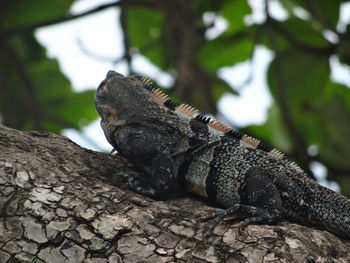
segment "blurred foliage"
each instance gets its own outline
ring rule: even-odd
[[[292,0],[257,1],[263,3],[262,22],[246,22],[252,13],[252,5],[256,1],[237,0],[171,0],[167,1],[151,0],[130,0],[126,1],[116,1],[114,5],[121,8],[120,20],[123,31],[125,54],[121,60],[127,60],[131,72],[133,56],[140,53],[165,72],[174,76],[175,84],[169,91],[174,97],[191,104],[206,112],[218,113],[216,106],[224,94],[239,95],[239,91],[220,78],[218,73],[221,68],[252,59],[256,48],[263,46],[272,51],[274,56],[267,73],[268,84],[273,100],[266,122],[261,126],[253,125],[242,129],[247,132],[284,151],[307,170],[314,160],[327,166],[328,178],[340,182],[344,193],[350,196],[350,160],[350,88],[334,82],[331,76],[330,59],[336,58],[345,65],[350,65],[350,26],[339,24],[340,10],[345,1],[335,0],[330,1]],[[78,128],[95,118],[91,92],[73,93],[69,83],[60,71],[56,61],[47,58],[44,50],[33,37],[33,30],[22,33],[18,28],[66,15],[72,1],[64,0],[49,1],[38,0],[30,3],[26,1],[5,1],[0,4],[0,41],[2,48],[0,63],[8,66],[0,68],[0,111],[4,123],[20,129],[41,128],[57,132],[66,127]],[[287,14],[285,19],[277,19],[271,11],[271,4],[280,5]],[[208,37],[220,19],[226,21],[226,28],[219,35]],[[311,145],[318,150],[311,155],[308,150]],[[11,29],[16,29],[17,34],[11,34]]]
[[[0,56],[0,113],[3,124],[22,130],[37,129],[52,131],[58,133],[65,128],[79,128],[97,118],[93,105],[93,90],[77,93],[73,91],[69,81],[60,70],[58,63],[55,59],[48,59],[45,50],[35,39],[32,32],[28,33],[17,33],[23,27],[57,17],[65,15],[68,11],[73,1],[69,0],[57,0],[53,1],[37,0],[35,1],[2,1],[0,5],[0,45],[1,49]],[[17,32],[12,35],[12,31]]]
[[[168,1],[166,7],[159,3],[156,8],[127,8],[127,21],[129,26],[126,31],[131,47],[137,48],[139,52],[165,71],[177,73],[177,86],[182,77],[180,69],[186,67],[186,58],[195,66],[201,67],[211,81],[206,94],[211,95],[215,105],[224,94],[235,92],[233,87],[222,88],[228,83],[220,81],[219,69],[226,66],[233,66],[237,63],[251,60],[255,49],[261,45],[276,53],[268,69],[268,82],[270,91],[274,99],[265,125],[245,127],[244,130],[263,140],[267,143],[283,150],[295,159],[307,170],[311,162],[316,161],[323,163],[328,169],[329,178],[342,182],[345,194],[350,195],[350,190],[345,186],[350,184],[350,137],[348,136],[350,127],[350,89],[331,80],[330,57],[336,57],[345,64],[349,64],[349,50],[343,47],[350,46],[350,33],[347,29],[340,32],[338,24],[341,3],[347,1],[277,1],[288,14],[286,19],[278,20],[270,12],[270,1],[262,1],[265,5],[265,20],[260,24],[246,24],[243,20],[253,12],[246,0],[226,1],[191,1],[191,5],[185,6],[184,1]],[[174,29],[173,20],[168,18],[167,10],[170,6],[175,10],[183,9],[182,15],[177,18],[187,22],[187,28],[177,32],[177,38],[171,38],[169,43],[168,31]],[[189,58],[182,57],[179,51],[176,56],[172,56],[171,45],[183,47],[189,34],[193,35],[192,47],[182,48],[194,51],[194,54],[186,53]],[[205,35],[215,24],[218,18],[224,18],[227,23],[226,30],[216,37],[210,39]],[[193,74],[200,81],[203,75],[187,67],[187,72],[182,74]],[[311,145],[317,146],[317,155],[310,155],[308,149]],[[211,110],[197,100],[197,107],[204,111]],[[196,86],[187,87],[188,92],[195,93]],[[212,17],[212,23],[208,23],[204,18],[208,15]],[[188,93],[179,98],[188,102]],[[176,86],[172,89],[176,93]]]

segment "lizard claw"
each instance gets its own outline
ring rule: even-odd
[[[201,216],[200,215],[199,220],[202,222],[206,222],[216,218],[222,214],[224,210],[222,209],[216,209],[211,213],[207,215]]]
[[[222,219],[225,215],[225,210],[221,209],[216,209],[215,211],[210,214],[203,216],[202,216],[199,218],[201,222],[205,222],[207,221],[214,220],[212,223],[208,224],[208,225],[203,232],[203,236],[206,240],[212,234],[214,230],[217,225]]]
[[[239,225],[238,230],[238,234],[241,235],[242,235],[243,232],[247,225],[245,224],[243,223],[245,222],[241,222]]]
[[[208,239],[210,237],[214,230],[217,224],[218,223],[214,222],[210,224],[204,229],[204,230],[202,234],[204,238],[204,239]]]

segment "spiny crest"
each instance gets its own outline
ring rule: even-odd
[[[304,172],[300,167],[300,166],[295,163],[296,162],[290,161],[288,163],[291,167],[292,168],[299,173],[304,173]]]
[[[187,104],[182,104],[177,107],[176,107],[175,111],[184,115],[188,116],[189,118],[193,118],[195,115],[199,113],[199,111],[193,107]]]
[[[153,91],[157,89],[154,86],[154,85],[153,81],[149,78],[137,73],[136,73],[132,75],[134,77],[140,81],[146,89],[150,91],[151,92],[155,92]]]
[[[208,126],[212,127],[213,128],[221,131],[225,133],[229,132],[232,129],[229,126],[219,121],[215,120],[210,120],[208,124]]]
[[[226,133],[228,135],[234,138],[239,140],[241,139],[243,135],[236,131],[232,129]]]
[[[181,106],[179,105],[181,104],[170,99],[168,99],[164,102],[164,106],[171,110],[175,111],[177,107]]]
[[[273,148],[269,146],[264,144],[261,142],[260,143],[258,147],[258,149],[263,150],[261,151],[269,152],[273,150]]]
[[[259,140],[247,135],[243,135],[241,140],[241,144],[242,144],[250,148],[257,149],[260,143],[260,141]]]
[[[260,143],[261,142],[257,139],[253,137],[246,135],[244,135],[241,140],[250,145],[254,147],[254,148],[258,148],[258,147]]]
[[[199,115],[195,116],[195,119],[202,122],[206,124],[210,127],[214,129],[218,130],[224,133],[228,133],[233,130],[230,127],[224,123],[214,119],[212,119],[209,117],[204,116],[201,114],[197,114]]]
[[[219,121],[212,119],[201,114],[199,114],[199,111],[193,107],[187,104],[181,104],[170,99],[169,96],[164,93],[159,89],[154,87],[153,81],[147,77],[141,75],[136,73],[132,75],[142,83],[143,87],[150,91],[153,96],[165,106],[169,109],[195,119],[201,122],[206,124],[210,127],[214,129],[218,130],[234,138],[239,140],[248,147],[252,148],[259,149],[265,152],[271,157],[278,160],[287,158],[283,153],[276,149],[273,149],[263,144],[257,139],[247,135],[243,135],[233,130],[227,125]],[[298,165],[293,162],[288,162],[291,167],[295,170],[299,172],[304,172]]]
[[[169,96],[164,93],[159,89],[155,87],[153,81],[147,77],[143,76],[139,74],[136,73],[132,75],[132,76],[139,80],[143,86],[145,88],[149,91],[150,91],[153,96],[161,102],[159,103],[165,103],[169,98]]]
[[[285,159],[286,157],[283,153],[276,149],[270,147],[264,144],[259,140],[253,137],[247,135],[243,135],[238,132],[231,129],[226,134],[239,140],[245,145],[251,148],[254,148],[259,149],[265,152],[271,157],[277,160]],[[299,172],[302,172],[302,169],[296,164],[292,162],[289,162],[292,168],[293,168]]]
[[[208,124],[210,121],[211,120],[210,117],[207,117],[201,114],[197,114],[199,115],[195,116],[195,119],[203,123]]]
[[[268,152],[268,155],[273,158],[275,159],[279,159],[278,160],[286,158],[286,157],[283,153],[276,149],[272,149],[272,150]]]
[[[168,99],[169,101],[169,96],[164,93],[160,90],[156,88],[154,88],[154,90],[152,92],[153,96],[159,100],[160,102],[164,104]]]

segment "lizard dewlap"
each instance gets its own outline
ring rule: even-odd
[[[273,224],[285,219],[325,229],[339,236],[350,239],[350,203],[347,198],[320,185],[308,177],[300,167],[287,159],[284,154],[263,144],[258,140],[249,136],[239,134],[224,123],[202,116],[198,111],[189,105],[176,103],[155,87],[149,79],[139,75],[127,77],[113,71],[109,71],[106,78],[98,87],[95,98],[95,106],[101,118],[101,125],[108,142],[122,155],[138,168],[150,176],[150,181],[130,178],[130,186],[139,193],[158,198],[165,197],[175,183],[182,185],[189,191],[214,201],[227,209],[202,218],[213,219],[217,222],[222,218],[237,212],[242,212],[248,216],[241,224],[242,227],[252,223]]]

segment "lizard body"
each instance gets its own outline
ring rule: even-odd
[[[165,197],[175,183],[182,185],[189,191],[214,201],[227,209],[218,211],[208,216],[203,216],[204,220],[214,219],[216,223],[224,217],[241,211],[248,216],[241,224],[241,228],[252,223],[262,223],[273,224],[285,219],[325,229],[339,236],[350,239],[350,201],[345,197],[320,185],[306,175],[302,169],[277,150],[265,146],[257,139],[237,133],[221,122],[204,117],[195,109],[188,105],[175,103],[159,90],[147,79],[138,75],[127,77],[113,71],[109,71],[106,78],[99,86],[95,98],[95,106],[101,117],[101,126],[109,143],[121,154],[140,170],[150,175],[150,182],[130,178],[129,183],[133,189],[145,195],[161,198]],[[209,235],[215,224],[204,234]]]

